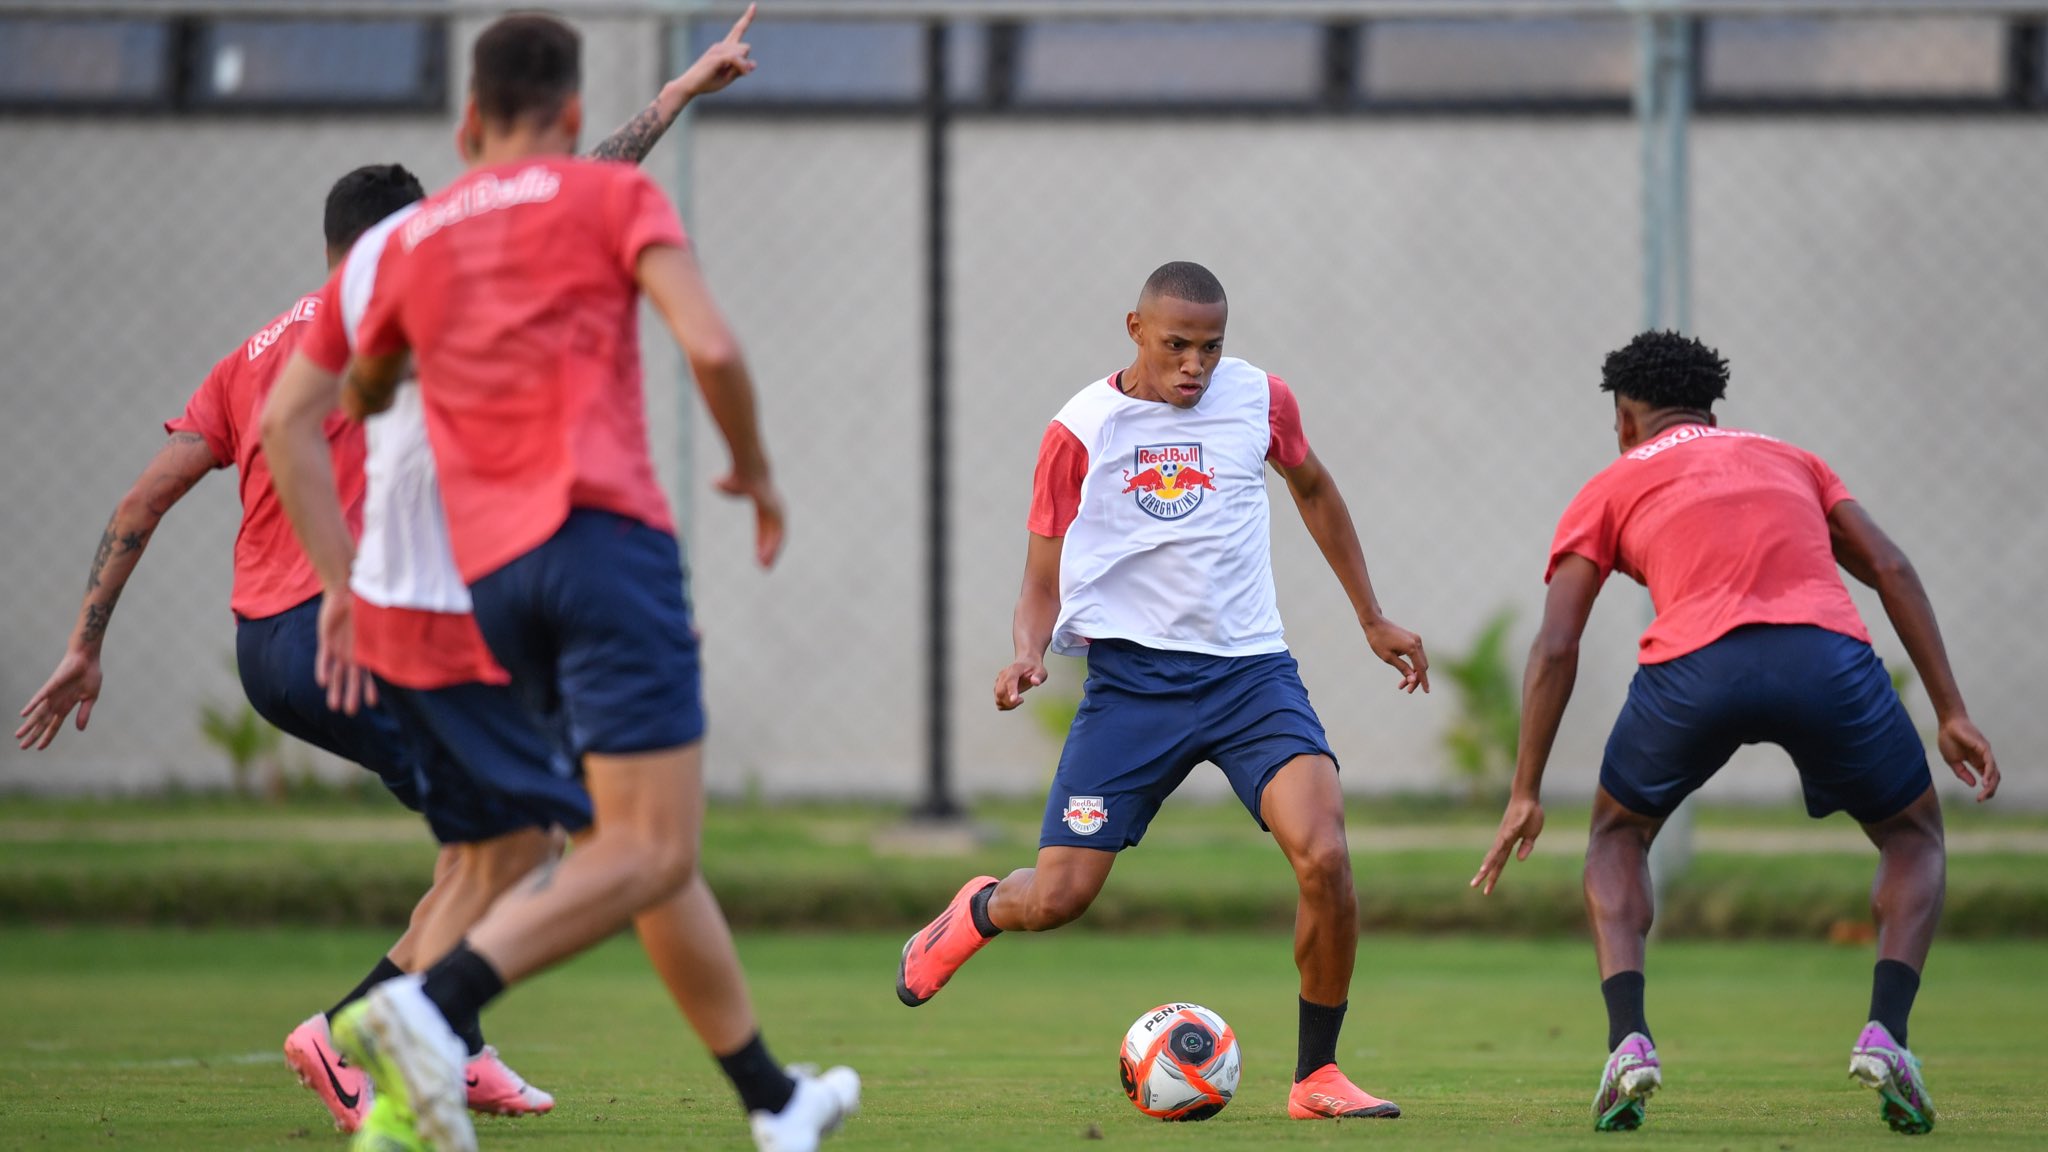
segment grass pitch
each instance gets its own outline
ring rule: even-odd
[[[866,1078],[864,1110],[829,1149],[940,1149],[1373,1147],[1411,1149],[1642,1147],[1773,1152],[1893,1147],[1872,1094],[1847,1081],[1848,1052],[1867,1009],[1869,950],[1782,943],[1674,943],[1653,947],[1649,1006],[1668,1077],[1643,1133],[1595,1135],[1588,1108],[1603,1057],[1604,1026],[1589,947],[1582,942],[1400,937],[1365,939],[1340,1058],[1362,1085],[1405,1106],[1402,1120],[1310,1124],[1285,1119],[1284,1096],[1293,1058],[1295,980],[1286,935],[1163,933],[1138,937],[1066,932],[997,940],[930,1005],[909,1011],[892,994],[898,935],[752,935],[742,942],[771,1045],[783,1060],[850,1061]],[[341,1149],[322,1108],[285,1070],[278,1051],[285,1030],[353,983],[388,939],[356,930],[0,929],[0,1148]],[[513,992],[485,1018],[488,1033],[515,1066],[560,1099],[551,1117],[479,1123],[485,1147],[534,1150],[748,1149],[732,1094],[674,1014],[634,945],[623,939]],[[1933,1141],[1984,1149],[2039,1149],[2048,1130],[2041,1041],[2048,1029],[2037,942],[1939,944],[1912,1028],[1941,1116]],[[1170,997],[1201,1001],[1226,1016],[1244,1044],[1246,1073],[1236,1102],[1204,1125],[1165,1125],[1143,1118],[1122,1099],[1114,1069],[1117,1040],[1140,1011]]]

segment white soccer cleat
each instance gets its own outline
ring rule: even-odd
[[[338,1050],[367,1072],[386,1101],[409,1115],[415,1132],[437,1152],[477,1152],[477,1142],[466,1104],[465,1048],[432,1002],[423,994],[421,977],[412,974],[379,984],[362,1000],[335,1017],[334,1034]]]
[[[860,1077],[851,1069],[840,1065],[815,1076],[810,1068],[793,1067],[788,1070],[796,1082],[794,1095],[780,1112],[754,1111],[750,1116],[750,1125],[758,1152],[814,1152],[821,1140],[859,1110]]]

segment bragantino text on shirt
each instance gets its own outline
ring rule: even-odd
[[[484,174],[460,188],[444,200],[426,205],[402,226],[403,245],[408,252],[442,229],[479,215],[512,207],[552,200],[560,189],[560,177],[548,168],[537,165],[524,169],[507,180]]]

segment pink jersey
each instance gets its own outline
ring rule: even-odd
[[[385,243],[374,297],[357,333],[356,349],[368,356],[411,348],[419,377],[453,550],[462,576],[471,583],[547,541],[575,508],[607,510],[673,532],[671,516],[650,458],[638,342],[636,263],[647,247],[685,244],[679,218],[655,184],[636,167],[544,156],[473,171],[425,202]]]
[[[165,423],[165,431],[194,433],[206,440],[218,467],[237,467],[243,515],[235,546],[231,607],[242,619],[258,619],[284,612],[320,593],[320,580],[301,548],[273,488],[270,471],[261,452],[259,420],[263,403],[311,322],[322,318],[322,305],[318,296],[308,296],[253,336],[244,345],[219,361],[190,399],[183,414]],[[364,491],[362,430],[336,413],[327,418],[324,429],[331,448],[336,482],[351,533],[359,529]]]
[[[1836,567],[1827,515],[1836,504],[1852,498],[1843,482],[1820,457],[1762,434],[1693,424],[1672,429],[1623,455],[1584,486],[1561,518],[1552,546],[1546,582],[1566,555],[1579,555],[1597,565],[1602,581],[1616,569],[1649,587],[1657,616],[1640,639],[1640,663],[1663,663],[1704,647],[1736,628],[1748,624],[1806,624],[1868,642],[1869,636]]]
[[[505,684],[510,678],[491,655],[470,610],[470,599],[450,553],[434,464],[416,382],[407,381],[390,408],[366,420],[366,488],[360,544],[351,576],[356,661],[393,685],[429,691],[465,683]],[[374,294],[381,253],[390,233],[416,211],[408,206],[365,232],[319,295],[322,306],[301,343],[301,350],[313,363],[338,372],[350,359],[354,333]]]

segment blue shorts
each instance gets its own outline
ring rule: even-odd
[[[470,585],[475,616],[490,651],[511,676],[530,713],[563,716],[572,755],[640,753],[684,746],[700,741],[705,730],[697,638],[688,609],[679,547],[673,535],[609,512],[575,508],[552,538]]]
[[[1044,815],[1040,844],[1120,850],[1138,843],[1161,804],[1196,765],[1208,760],[1221,768],[1241,802],[1263,829],[1261,799],[1265,786],[1279,769],[1301,754],[1334,757],[1290,653],[1228,657],[1154,649],[1121,640],[1097,640],[1090,645],[1082,701],[1067,738]]]
[[[544,718],[529,715],[511,687],[472,683],[427,690],[405,688],[379,680],[380,695],[400,720],[420,769],[423,812],[436,838],[443,844],[477,843],[524,829],[559,827],[572,832],[588,827],[592,820],[590,799],[566,751]]]
[[[248,700],[263,719],[292,736],[372,771],[405,807],[419,812],[421,803],[415,760],[395,718],[383,707],[364,707],[354,717],[328,707],[326,692],[315,680],[319,596],[270,617],[239,620],[236,632],[237,668]]]
[[[1664,817],[1725,764],[1741,744],[1774,743],[1789,752],[1800,774],[1807,813],[1816,818],[1843,810],[1865,825],[1896,815],[1933,785],[1925,750],[1880,660],[1867,643],[1817,627],[1798,625],[1755,625],[1737,629],[1703,648],[1665,663],[1641,666],[1608,742],[1600,776],[1601,786],[1626,808],[1643,816]]]

